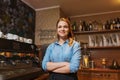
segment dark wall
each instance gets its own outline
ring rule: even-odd
[[[19,36],[27,38],[29,38],[33,39],[34,42],[35,30],[35,11],[31,8],[25,4],[20,0],[0,0],[0,30],[5,34],[9,33],[16,34]]]

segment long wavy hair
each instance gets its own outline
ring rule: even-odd
[[[58,27],[58,23],[61,21],[63,21],[67,23],[69,28],[68,38],[69,40],[69,46],[71,46],[73,42],[74,38],[73,32],[72,31],[72,27],[69,19],[67,18],[62,18],[58,19],[58,20],[56,24],[56,29]],[[57,37],[59,41],[59,35],[57,33]]]

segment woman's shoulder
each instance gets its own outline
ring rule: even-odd
[[[75,49],[81,49],[80,43],[79,42],[74,40],[73,43],[72,47]]]
[[[55,43],[56,42],[54,42],[50,44],[49,43],[48,48],[54,48],[52,47],[56,44]]]
[[[73,40],[73,44],[76,45],[80,45],[80,42]]]

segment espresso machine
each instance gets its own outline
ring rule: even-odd
[[[2,39],[0,37],[0,80],[32,80],[37,77],[44,72],[42,70],[40,67],[40,62],[38,56],[37,58],[38,53],[36,45],[32,44],[25,43],[12,40]]]

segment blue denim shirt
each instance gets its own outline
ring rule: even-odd
[[[49,45],[46,51],[44,58],[42,62],[42,68],[46,71],[47,71],[46,64],[48,62],[69,62],[70,64],[70,72],[73,73],[77,72],[78,68],[79,70],[81,55],[80,44],[78,42],[74,41],[73,42],[73,43],[70,47],[68,44],[68,40],[66,40],[63,45],[59,45],[59,43],[57,41]]]

